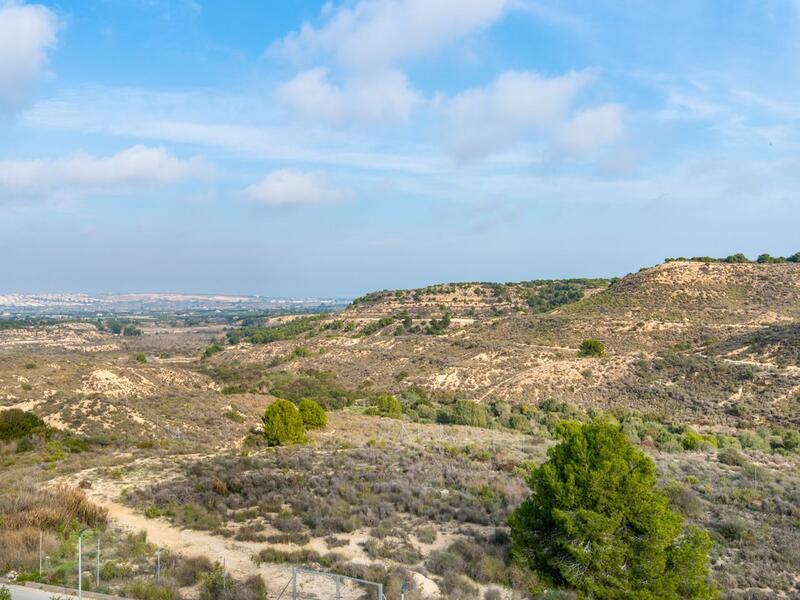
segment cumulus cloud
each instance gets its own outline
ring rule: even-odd
[[[558,77],[544,78],[530,71],[506,71],[497,77],[490,85],[465,91],[457,95],[445,104],[444,111],[448,122],[447,141],[452,152],[461,159],[480,158],[502,149],[536,132],[552,135],[567,121],[571,107],[576,96],[593,78],[587,72],[574,72]]]
[[[59,27],[59,20],[52,11],[41,5],[28,5],[13,0],[6,2],[0,1],[0,110],[15,111],[21,108],[28,100],[32,84],[41,77],[46,67],[49,53],[56,44]]]
[[[245,193],[252,199],[258,203],[266,205],[306,205],[336,203],[347,199],[348,193],[334,185],[327,174],[323,172],[313,172],[290,169],[275,170],[266,176],[263,180],[246,188]]]
[[[579,112],[568,121],[562,128],[559,134],[559,141],[562,146],[577,153],[588,153],[601,146],[618,140],[623,135],[623,107],[618,104],[607,104]]]
[[[305,117],[318,118],[334,122],[347,121],[388,121],[407,120],[414,106],[420,102],[421,98],[409,85],[405,75],[395,70],[388,70],[373,74],[368,77],[352,77],[341,86],[330,82],[327,68],[315,68],[302,72],[279,88],[279,96],[282,102],[295,112]]]
[[[508,0],[361,0],[354,5],[324,10],[323,16],[324,23],[318,27],[306,22],[299,31],[291,33],[272,45],[270,52],[299,59],[333,55],[338,64],[352,70],[379,70],[403,61],[429,55],[465,36],[488,27],[502,18],[511,4]]]
[[[201,157],[184,160],[178,159],[162,147],[148,147],[137,145],[107,157],[100,157],[79,153],[52,160],[0,160],[0,189],[27,195],[47,194],[53,192],[86,193],[96,191],[124,191],[145,186],[173,184],[190,179],[207,178],[213,171],[213,166]]]
[[[327,68],[318,67],[303,71],[280,88],[279,95],[286,105],[305,117],[320,118],[330,122],[362,121],[369,122],[406,120],[421,98],[397,67],[401,63],[430,55],[464,37],[484,29],[501,19],[512,4],[510,0],[360,0],[356,3],[334,8],[328,3],[323,11],[320,26],[308,23],[274,43],[269,50],[271,54],[291,58],[298,62],[320,59]],[[331,66],[335,71],[341,83],[333,83],[329,78]]]

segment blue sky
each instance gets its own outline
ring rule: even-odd
[[[0,293],[60,291],[169,291],[348,296],[375,289],[420,286],[435,282],[619,275],[676,255],[791,254],[800,250],[800,0],[688,0],[663,3],[628,0],[387,0],[308,1],[95,0],[43,2],[0,1]]]

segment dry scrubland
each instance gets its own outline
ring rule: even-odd
[[[558,421],[600,415],[619,421],[628,437],[652,457],[673,507],[713,535],[712,572],[726,599],[800,597],[800,276],[800,265],[672,262],[613,281],[582,280],[512,284],[469,283],[369,294],[335,315],[188,325],[180,320],[141,319],[142,336],[122,336],[79,322],[0,330],[0,406],[36,413],[47,427],[42,434],[1,444],[0,567],[32,576],[38,568],[38,531],[45,531],[46,581],[73,583],[75,527],[81,523],[103,530],[102,587],[140,598],[275,598],[288,580],[292,565],[305,565],[385,582],[389,600],[396,598],[401,580],[413,583],[409,598],[524,598],[533,576],[511,562],[507,516],[528,494],[524,473],[544,459]],[[267,448],[257,430],[263,410],[277,397],[296,401],[311,396],[328,409],[329,423],[304,445]],[[589,337],[604,341],[605,357],[581,357],[577,348]],[[403,416],[391,419],[377,399],[387,393],[399,399]],[[156,547],[161,547],[164,577],[158,586],[152,582]],[[225,556],[231,583],[213,563]],[[569,593],[550,592],[549,598],[569,598]]]

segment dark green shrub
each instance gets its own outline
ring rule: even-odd
[[[367,324],[362,330],[363,335],[370,335],[379,331],[383,329],[394,322],[394,319],[391,317],[383,317],[377,321]]]
[[[238,343],[243,339],[254,344],[264,344],[293,339],[305,334],[312,334],[316,326],[323,317],[321,316],[312,316],[310,317],[301,317],[277,325],[265,327],[255,326],[243,327],[243,329],[231,331],[226,334],[230,344],[234,344]]]
[[[293,403],[287,400],[278,399],[267,408],[262,419],[265,438],[270,446],[276,446],[289,444],[302,443],[306,440],[304,423],[299,411]]]
[[[127,324],[129,325],[125,325],[122,331],[123,336],[133,337],[142,335],[142,330],[138,326],[131,324]]]
[[[429,335],[440,335],[444,333],[451,324],[451,318],[449,314],[445,314],[441,319],[431,319],[425,331]]]
[[[452,421],[454,424],[485,428],[490,426],[491,419],[485,406],[477,402],[462,399],[457,401],[453,407],[452,412]]]
[[[215,354],[224,351],[224,346],[218,342],[214,342],[208,346],[205,350],[203,354],[203,358],[205,359],[209,358]]]
[[[515,559],[556,584],[573,588],[583,595],[601,600],[623,598],[704,599],[717,598],[717,593],[708,580],[708,556],[712,543],[707,533],[697,528],[684,528],[683,517],[669,509],[666,496],[655,488],[657,480],[654,463],[627,440],[619,426],[596,421],[588,423],[564,422],[558,428],[559,444],[548,450],[548,461],[531,472],[527,480],[533,494],[512,514],[510,521]]]
[[[8,409],[6,410],[0,410],[0,441],[8,441],[27,437],[34,433],[44,432],[47,428],[45,423],[35,414],[17,409]]]
[[[605,353],[605,345],[600,340],[594,339],[586,339],[581,344],[579,350],[579,355],[583,357],[602,357]]]
[[[392,418],[401,418],[403,410],[399,400],[390,394],[381,394],[375,399],[374,404],[379,415]]]
[[[326,427],[328,420],[327,415],[324,409],[315,401],[309,398],[305,398],[298,404],[298,409],[303,423],[307,429],[320,429]]]
[[[742,253],[737,253],[727,257],[723,259],[723,262],[728,263],[750,263],[749,259]]]

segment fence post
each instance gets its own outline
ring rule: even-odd
[[[99,588],[100,584],[100,536],[98,532],[97,543],[96,569],[96,588],[100,589]]]
[[[82,600],[82,542],[83,530],[80,530],[78,537],[78,598]]]
[[[340,587],[341,577],[338,575],[336,575],[336,600],[341,600],[341,596]]]
[[[40,531],[39,542],[39,576],[41,580],[42,574],[42,555],[43,537],[43,533],[44,532]]]
[[[292,600],[297,600],[297,568],[293,566],[292,581]]]
[[[384,600],[383,588],[383,584],[382,583],[378,583],[379,599],[380,600]]]

